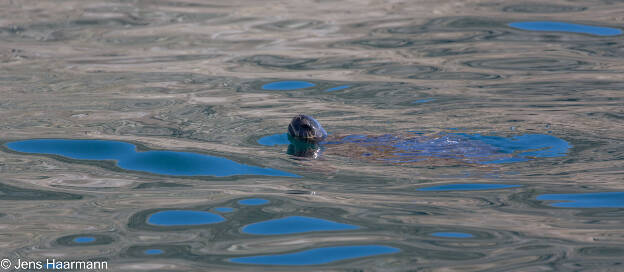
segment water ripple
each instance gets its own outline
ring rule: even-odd
[[[273,255],[254,256],[234,258],[230,259],[232,262],[248,264],[275,265],[293,265],[297,266],[323,264],[341,260],[366,257],[371,256],[395,253],[400,251],[399,249],[387,246],[371,245],[363,245],[361,246],[344,246],[328,247],[313,249],[292,253]]]
[[[573,70],[578,70],[589,65],[590,64],[584,61],[562,58],[531,57],[517,57],[513,58],[487,59],[467,61],[463,64],[469,67],[497,70],[501,69],[504,70],[533,71],[561,71],[561,72]]]
[[[42,1],[0,1],[1,140],[0,221],[0,244],[8,259],[37,260],[45,257],[67,260],[108,260],[112,271],[237,271],[241,270],[362,271],[617,271],[622,265],[622,164],[624,153],[622,141],[624,45],[621,35],[601,36],[591,30],[620,29],[624,4],[613,0],[544,2],[531,0],[402,2],[296,1],[269,4],[258,1],[209,2],[190,0],[116,1]],[[38,138],[59,139],[103,139],[123,141],[128,149],[100,148],[106,156],[91,160],[13,151],[5,143]],[[331,134],[319,159],[296,159],[289,155],[286,129],[291,118],[298,113],[313,115]],[[169,172],[187,167],[221,176],[162,175],[124,169],[128,157],[150,162]],[[203,160],[177,160],[183,149],[229,158],[225,165]],[[253,164],[305,174],[294,180],[284,172],[238,175]],[[275,83],[306,82],[304,89],[266,90]],[[188,211],[173,221],[153,220],[176,211]],[[265,226],[266,235],[247,232],[251,226]],[[397,251],[379,255],[362,245]],[[305,266],[279,266],[278,262],[310,263]],[[271,264],[246,264],[232,261],[239,259]],[[75,152],[82,155],[94,146],[83,146]],[[139,142],[168,149],[153,151]]]
[[[509,5],[502,8],[502,11],[506,12],[523,13],[557,13],[578,12],[587,10],[587,7],[580,6],[562,5],[555,4],[537,3],[523,3],[519,4]]]
[[[161,175],[194,176],[210,175],[215,176],[248,175],[259,175],[296,176],[291,174],[270,168],[263,168],[245,165],[223,158],[196,153],[169,151],[150,151],[136,152],[136,146],[129,143],[115,141],[101,140],[42,139],[36,139],[12,142],[5,144],[9,149],[24,153],[57,155],[78,160],[94,160],[115,161],[117,166],[124,169],[147,172]],[[213,165],[213,168],[206,168],[207,165]]]

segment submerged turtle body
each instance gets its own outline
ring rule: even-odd
[[[333,136],[329,137],[318,121],[308,115],[298,115],[289,123],[288,138],[290,143],[287,153],[298,157],[305,157],[318,158],[321,153],[355,158],[364,160],[406,164],[426,164],[441,165],[505,163],[512,162],[526,161],[535,157],[553,157],[564,156],[571,146],[565,141],[551,135],[534,134],[518,136],[508,138],[496,136],[486,136],[455,133],[442,133],[430,135],[424,135],[416,133],[408,133],[397,135],[386,134],[377,136],[361,135]]]
[[[338,155],[345,155],[365,160],[401,164],[452,165],[483,162],[487,160],[511,158],[509,154],[499,154],[495,148],[484,143],[459,136],[446,134],[427,135],[405,134],[403,135],[382,135],[378,136],[356,135],[349,135],[332,140],[325,143],[327,154]]]

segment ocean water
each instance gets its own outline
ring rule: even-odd
[[[0,1],[0,167],[0,246],[0,259],[38,261],[53,258],[68,260],[106,260],[110,271],[620,271],[624,252],[624,139],[624,40],[624,4],[617,1],[307,1],[206,1],[192,0],[114,1]],[[315,117],[330,134],[325,142],[315,145],[294,145],[286,135],[288,123],[298,113]]]
[[[111,161],[119,168],[136,171],[142,171],[154,174],[180,176],[215,176],[219,177],[241,175],[261,175],[298,177],[297,175],[269,168],[256,167],[238,163],[228,159],[196,153],[175,151],[153,151],[137,152],[134,145],[122,142],[106,140],[60,139],[33,139],[6,143],[6,147],[11,150],[23,153],[56,155],[75,160],[88,160]]]

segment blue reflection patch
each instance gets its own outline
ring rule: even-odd
[[[578,24],[574,24],[562,22],[546,21],[534,21],[530,22],[513,22],[508,25],[511,27],[516,28],[524,30],[537,31],[544,31],[567,32],[590,34],[594,35],[603,36],[612,36],[621,34],[622,30],[615,28],[604,27],[584,25]]]
[[[266,84],[262,86],[262,89],[267,90],[293,90],[307,88],[315,86],[315,84],[313,83],[308,82],[304,81],[277,81],[279,82],[274,82]]]
[[[93,237],[87,236],[83,236],[81,237],[75,237],[77,238],[73,239],[73,242],[78,243],[90,243],[95,241],[96,239]]]
[[[413,101],[412,104],[424,103],[434,101],[437,99],[430,98],[428,99],[424,99]]]
[[[208,212],[203,211],[183,210],[168,210],[154,213],[149,217],[147,221],[149,224],[161,226],[179,226],[198,225],[218,223],[225,220],[222,216]]]
[[[242,231],[249,234],[266,235],[275,235],[286,234],[301,233],[319,231],[333,231],[358,229],[358,226],[340,223],[322,219],[300,216],[289,216],[291,217],[280,218],[252,224],[243,227]]]
[[[372,245],[361,245],[357,246],[342,246],[319,248],[292,253],[273,255],[253,256],[228,259],[232,262],[247,264],[274,265],[290,265],[294,266],[326,264],[331,262],[349,259],[365,257],[378,255],[395,253],[400,251],[400,249],[388,246]]]
[[[261,205],[268,204],[269,202],[269,200],[258,198],[250,198],[252,199],[247,199],[239,200],[238,203],[242,205],[246,205],[251,206]]]
[[[566,141],[551,135],[537,134],[527,134],[518,136],[514,136],[509,138],[496,136],[483,136],[479,134],[457,134],[474,140],[478,140],[497,148],[497,153],[508,154],[513,155],[513,157],[484,161],[483,164],[494,163],[504,163],[528,161],[529,158],[546,157],[558,157],[565,156],[572,146]]]
[[[449,185],[444,185],[428,187],[420,188],[416,191],[460,191],[481,190],[486,190],[501,189],[519,187],[522,185],[493,184],[447,184]]]
[[[26,153],[49,154],[58,155],[74,159],[93,160],[113,160],[117,162],[117,166],[124,169],[165,175],[188,176],[215,176],[219,177],[237,175],[262,175],[297,177],[299,176],[275,169],[258,167],[238,163],[229,159],[196,153],[171,151],[154,151],[136,152],[136,146],[124,142],[104,140],[44,139],[33,139],[6,143],[7,147],[12,150]]]
[[[290,142],[288,138],[288,133],[284,133],[280,134],[277,134],[265,136],[259,139],[258,142],[259,144],[267,146],[286,145],[290,144]]]
[[[563,201],[549,204],[549,205],[554,207],[577,208],[624,208],[624,192],[604,192],[600,193],[591,193],[569,194],[544,194],[537,197],[537,200]]]
[[[28,153],[51,154],[58,155],[74,159],[93,160],[118,160],[136,152],[136,147],[132,144],[118,141],[98,140],[83,140],[61,139],[33,139],[6,143],[6,145],[9,149],[21,152]]]
[[[225,213],[233,212],[234,210],[233,208],[229,207],[218,207],[213,209],[218,212]]]
[[[469,238],[473,237],[473,235],[468,233],[454,232],[437,232],[430,235],[438,237],[458,238]]]
[[[163,250],[159,249],[148,249],[144,251],[144,254],[149,255],[159,255],[163,253]]]
[[[325,89],[325,92],[329,92],[345,89],[350,87],[352,85],[341,85],[343,86],[339,86],[327,89],[326,91]]]

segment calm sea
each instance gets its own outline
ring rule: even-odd
[[[8,1],[0,1],[0,259],[8,259],[13,270],[18,261],[106,261],[110,271],[624,271],[624,42],[622,38],[624,3],[617,1],[250,1],[137,0],[129,1]],[[313,115],[329,133],[328,141],[319,145],[292,145],[285,133],[291,118],[299,113]]]

